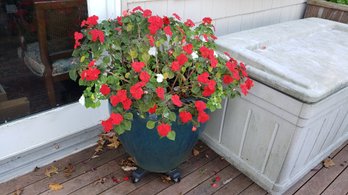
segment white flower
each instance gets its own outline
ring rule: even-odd
[[[82,95],[79,100],[79,103],[84,106],[85,106],[85,99],[84,95]]]
[[[151,47],[148,52],[149,55],[156,56],[157,55],[157,51],[156,47]]]
[[[163,82],[164,76],[161,74],[156,74],[157,80],[158,84],[159,83]]]
[[[191,57],[192,55],[192,59],[194,59],[194,60],[198,58],[199,57],[196,51],[194,51],[193,53],[192,51]]]
[[[218,54],[215,50],[214,52],[214,56],[217,57],[218,57]]]

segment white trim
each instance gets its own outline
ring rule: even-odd
[[[122,11],[121,4],[121,0],[87,0],[88,6],[88,12],[90,16],[92,15],[96,15],[99,17],[99,21],[101,20],[108,19],[112,19],[117,17],[115,16],[120,16]]]
[[[4,160],[47,144],[79,132],[83,130],[97,125],[108,116],[108,104],[105,100],[99,108],[95,109],[87,109],[79,103],[75,103],[30,116],[19,120],[0,125],[0,135],[1,141],[0,154],[0,161]]]

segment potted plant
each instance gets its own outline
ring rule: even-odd
[[[344,23],[348,23],[348,0],[308,0],[304,18],[311,17],[317,17],[331,20]]]
[[[144,173],[143,169],[154,172],[168,172],[175,181],[180,181],[180,175],[175,169],[190,153],[200,134],[209,118],[209,113],[221,108],[221,101],[226,97],[234,97],[242,93],[246,95],[254,83],[249,79],[244,63],[239,63],[227,54],[220,54],[216,52],[214,29],[211,18],[203,18],[202,23],[197,26],[190,20],[182,22],[180,17],[176,14],[171,17],[153,15],[151,11],[137,7],[130,11],[124,11],[122,17],[102,21],[98,24],[98,16],[92,16],[83,21],[81,25],[81,32],[75,32],[75,48],[73,56],[79,60],[75,67],[70,73],[70,77],[75,80],[79,77],[79,84],[85,87],[83,97],[85,106],[94,108],[100,106],[100,100],[109,100],[110,106],[110,117],[101,122],[105,132],[115,131],[125,149],[135,160],[140,169],[132,174],[134,181],[138,181]]]

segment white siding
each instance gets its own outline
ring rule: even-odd
[[[161,15],[171,15],[175,12],[185,20],[188,18],[198,22],[204,17],[208,16],[213,18],[217,35],[222,35],[230,33],[272,24],[302,18],[304,13],[306,0],[122,0],[122,10],[131,9],[137,6],[150,9],[156,14]]]

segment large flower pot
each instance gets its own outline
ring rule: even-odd
[[[175,169],[180,164],[187,159],[197,141],[199,136],[203,130],[205,125],[203,123],[196,131],[192,131],[192,123],[186,124],[184,125],[176,123],[172,123],[172,129],[176,131],[176,140],[172,141],[166,138],[167,137],[160,138],[157,132],[156,128],[149,130],[146,126],[147,121],[150,119],[154,120],[153,115],[148,115],[143,120],[137,113],[133,113],[133,122],[131,131],[128,131],[119,136],[119,138],[126,152],[132,156],[139,167],[149,172],[166,173],[170,172]]]

